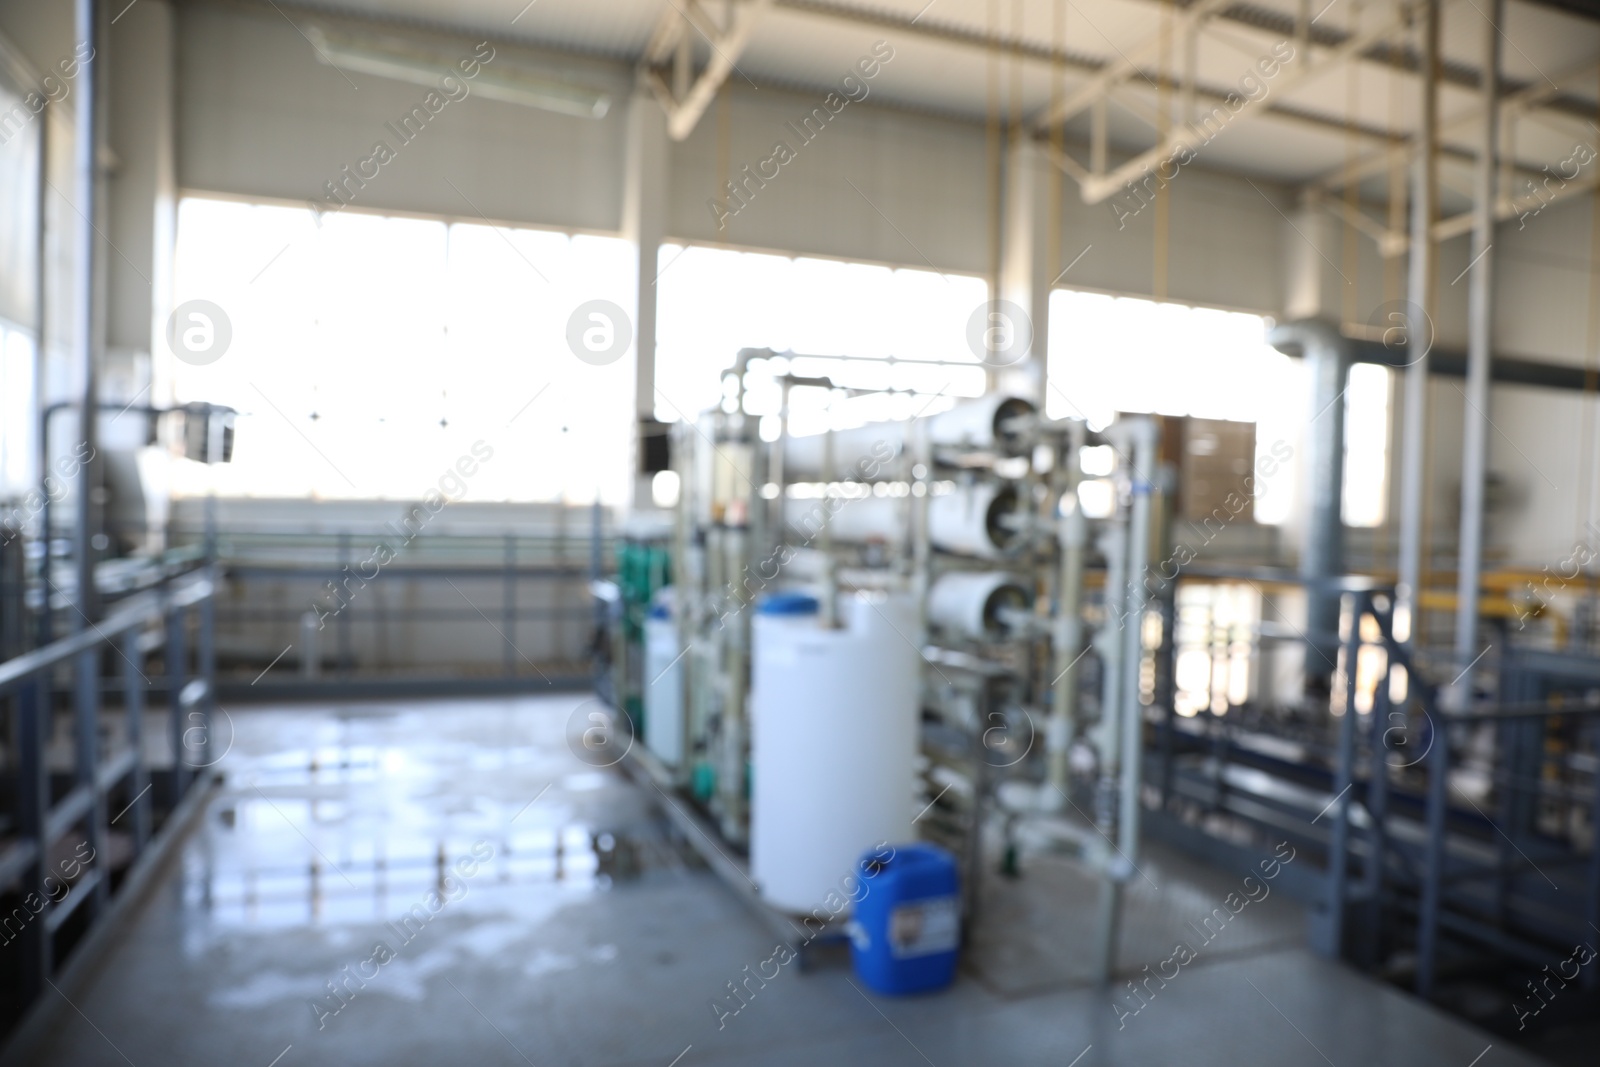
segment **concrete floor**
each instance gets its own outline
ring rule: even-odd
[[[1018,994],[965,975],[946,993],[904,1000],[865,995],[845,965],[783,970],[737,1014],[718,1020],[710,1002],[772,952],[771,936],[713,876],[675,851],[643,795],[618,774],[579,763],[563,740],[582,696],[233,711],[234,741],[219,765],[229,779],[176,864],[85,988],[60,997],[44,1048],[28,1062],[38,1067],[115,1065],[506,1064],[691,1066],[695,1064],[1140,1065],[1332,1064],[1336,1067],[1504,1067],[1537,1062],[1414,1000],[1268,936],[1244,953],[1202,955],[1121,1027],[1110,995],[1078,984]],[[487,860],[445,881],[445,903],[430,915],[425,899],[474,850]],[[327,988],[351,974],[342,1008]],[[423,904],[403,938],[392,924]],[[379,937],[399,951],[373,964]]]

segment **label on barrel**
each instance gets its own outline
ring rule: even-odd
[[[921,899],[895,907],[890,911],[888,936],[892,957],[899,959],[913,958],[955,951],[959,945],[960,925],[960,911],[958,898],[954,896]]]

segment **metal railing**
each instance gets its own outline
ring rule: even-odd
[[[1345,710],[1339,725],[1327,883],[1328,946],[1334,951],[1374,965],[1395,935],[1414,922],[1415,989],[1424,998],[1435,994],[1445,938],[1538,967],[1565,938],[1584,938],[1600,901],[1600,853],[1540,829],[1535,815],[1541,799],[1550,799],[1545,734],[1553,720],[1563,720],[1578,752],[1600,740],[1600,707],[1532,702],[1445,710],[1439,701],[1442,689],[1417,671],[1410,649],[1394,637],[1394,597],[1386,589],[1347,594],[1343,665]],[[1475,732],[1494,730],[1494,752],[1478,799],[1464,780],[1451,781]],[[1419,811],[1392,811],[1392,755],[1420,750],[1401,760],[1400,768],[1421,767],[1426,783]],[[1365,725],[1357,708],[1357,664],[1363,647],[1380,649],[1384,660]],[[1600,790],[1591,767],[1587,796],[1570,786],[1553,800],[1567,810],[1587,803],[1589,827],[1600,825]],[[1567,888],[1561,889],[1546,870],[1558,870]],[[1405,693],[1398,706],[1391,694],[1402,685]]]
[[[1513,644],[1501,625],[1486,654],[1469,667],[1395,637],[1393,588],[1369,579],[1348,578],[1333,585],[1342,599],[1341,631],[1318,640],[1335,660],[1333,694],[1282,705],[1254,698],[1181,718],[1170,699],[1152,713],[1158,744],[1147,757],[1162,800],[1152,822],[1165,838],[1222,863],[1256,858],[1263,842],[1288,839],[1312,858],[1294,869],[1294,892],[1312,906],[1312,944],[1319,952],[1408,979],[1420,996],[1438,997],[1443,980],[1470,968],[1526,967],[1532,974],[1600,928],[1600,851],[1593,839],[1600,809],[1600,663],[1583,656],[1530,650]],[[1184,635],[1189,647],[1257,657],[1269,643],[1314,644],[1293,625],[1228,628],[1224,644],[1206,622]],[[1474,668],[1494,697],[1456,706],[1442,699]],[[1584,974],[1585,984],[1600,989],[1600,974]]]
[[[0,664],[0,707],[5,715],[10,796],[0,796],[0,901],[0,973],[23,994],[0,1019],[0,1030],[12,1025],[60,970],[69,953],[105,923],[114,902],[132,890],[170,834],[174,813],[211,774],[216,571],[209,565],[127,599],[75,633]],[[170,770],[152,763],[144,734],[147,692],[157,687],[145,670],[158,649],[163,669],[160,679],[169,704]],[[70,717],[71,759],[52,761],[52,740],[60,717]],[[117,731],[103,697],[112,690],[120,692],[121,730]]]
[[[222,526],[215,531],[215,557],[228,580],[215,611],[225,650],[218,685],[223,699],[264,700],[321,696],[355,697],[429,693],[513,692],[588,685],[594,613],[587,584],[604,571],[612,536],[590,515],[580,527],[536,532],[428,533],[410,538],[377,528],[290,533]],[[408,660],[405,647],[425,633],[436,647],[464,631],[482,652],[467,660]],[[380,557],[373,556],[377,544],[395,547]]]

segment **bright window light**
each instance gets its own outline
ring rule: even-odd
[[[20,497],[36,487],[38,479],[36,467],[34,438],[36,423],[33,412],[36,397],[34,376],[35,348],[32,333],[0,320],[0,497]]]
[[[1116,511],[1116,487],[1111,481],[1104,479],[1089,479],[1079,483],[1077,491],[1079,503],[1086,517],[1093,519],[1102,519],[1110,517]]]
[[[685,419],[717,404],[724,394],[720,378],[742,348],[767,348],[804,354],[774,369],[806,377],[827,377],[840,387],[898,391],[859,397],[833,406],[835,427],[944,410],[961,398],[981,395],[986,384],[983,369],[965,338],[970,314],[987,300],[987,285],[982,278],[803,257],[794,258],[696,246],[664,245],[660,252],[656,415],[667,422]],[[791,433],[818,433],[827,427],[830,396],[824,389],[798,388],[791,393]],[[758,415],[776,414],[782,404],[779,391],[754,374],[747,409]]]
[[[1109,424],[1119,411],[1255,422],[1258,464],[1280,441],[1299,449],[1305,393],[1300,366],[1265,342],[1266,319],[1254,315],[1060,289],[1052,292],[1046,412],[1053,418],[1081,417],[1097,430]],[[1280,524],[1290,516],[1293,500],[1294,465],[1270,462],[1274,475],[1259,480],[1267,491],[1258,493],[1253,508],[1257,523]]]
[[[1389,407],[1391,372],[1387,367],[1371,364],[1355,364],[1350,368],[1346,393],[1345,467],[1343,482],[1342,511],[1345,524],[1354,527],[1378,527],[1385,521],[1388,485]]]
[[[671,470],[663,470],[655,473],[652,478],[651,488],[652,502],[657,508],[672,508],[679,502],[680,482],[678,473]]]
[[[1083,473],[1092,477],[1102,477],[1110,475],[1115,467],[1115,449],[1108,445],[1085,447],[1079,451],[1080,468]]]
[[[175,493],[415,500],[436,487],[459,460],[492,448],[493,458],[478,464],[458,498],[487,501],[619,502],[625,498],[633,412],[631,348],[603,366],[579,360],[567,343],[568,321],[582,303],[603,298],[625,308],[632,305],[632,246],[620,239],[350,212],[315,217],[306,209],[187,197],[180,203],[176,266],[176,303],[203,298],[221,307],[231,322],[232,345],[217,361],[197,366],[166,354],[177,401],[207,400],[240,409],[233,463],[208,467],[180,463],[174,470]]]

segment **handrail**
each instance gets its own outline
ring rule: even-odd
[[[216,587],[214,575],[207,569],[196,576],[176,580],[166,588],[144,592],[121,602],[101,620],[89,623],[89,628],[0,663],[0,696],[6,695],[39,673],[112,641],[126,631],[176,609],[192,606],[212,595]]]

